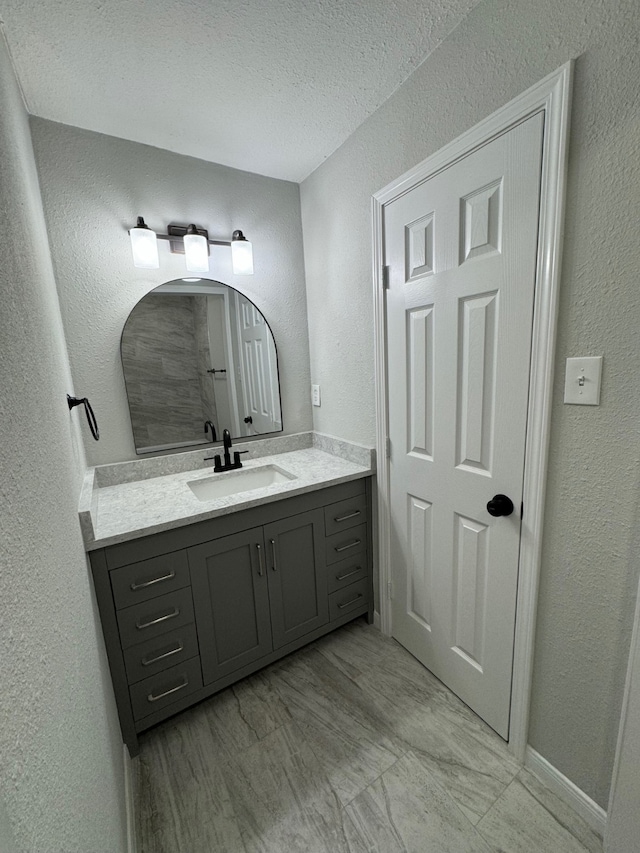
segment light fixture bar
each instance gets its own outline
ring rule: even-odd
[[[176,235],[169,233],[171,234],[157,234],[157,239],[168,241],[172,244],[170,250],[174,253],[184,253],[183,243],[179,243]],[[232,241],[206,239],[209,245],[231,246]],[[169,227],[182,228],[182,235],[179,236],[181,240],[186,232],[186,227],[178,226],[171,226]],[[206,237],[207,233],[205,229],[198,229],[198,233]]]
[[[167,234],[157,234],[149,229],[144,223],[143,217],[138,217],[138,224],[135,229],[128,230],[131,236],[134,253],[134,265],[142,266],[134,245],[136,239],[147,241],[144,245],[147,253],[151,253],[151,241],[159,240],[168,241],[170,245],[170,252],[174,254],[185,254],[185,243],[184,239],[187,234],[204,237],[207,247],[212,245],[230,247],[232,251],[232,265],[234,274],[253,274],[253,265],[252,246],[240,230],[234,230],[231,240],[219,240],[209,239],[208,230],[194,226],[188,226],[173,224],[167,225]],[[156,247],[156,256],[151,260],[151,264],[142,268],[158,268],[157,251]],[[141,233],[144,228],[147,233]],[[203,268],[196,271],[205,271]],[[149,263],[149,259],[143,259]]]
[[[157,239],[168,240],[170,244],[170,252],[176,254],[184,254],[184,236],[187,234],[188,226],[170,224],[167,229],[167,235],[159,234]],[[204,238],[209,242],[207,229],[196,228],[196,233]]]

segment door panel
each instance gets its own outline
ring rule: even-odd
[[[262,528],[256,528],[189,548],[188,552],[204,681],[208,684],[268,654],[273,648],[271,639],[266,566]]]
[[[536,257],[543,116],[538,114],[472,153],[384,207],[385,258],[390,270],[387,304],[391,516],[393,581],[392,634],[505,738],[508,732],[520,527],[520,512],[494,519],[485,508],[495,493],[508,494],[518,510],[521,504]]]
[[[273,644],[276,649],[320,627],[328,622],[327,578],[324,557],[324,510],[318,509],[267,525],[263,530],[268,548],[268,581],[272,620]]]

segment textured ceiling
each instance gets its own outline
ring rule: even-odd
[[[238,0],[154,0],[0,0],[1,18],[29,111],[35,115],[271,176],[300,181],[322,162],[400,85],[432,50],[452,31],[478,0]]]

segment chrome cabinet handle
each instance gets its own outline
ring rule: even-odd
[[[154,702],[159,700],[165,697],[182,689],[187,686],[189,682],[187,677],[185,677],[184,681],[178,685],[160,694],[156,695],[150,693],[147,697],[148,702]]]
[[[361,567],[359,566],[353,570],[349,572],[342,575],[336,575],[336,580],[341,581],[361,571]]]
[[[340,547],[335,547],[334,550],[339,553],[349,549],[355,547],[360,544],[362,540],[358,539],[348,544]]]
[[[171,656],[182,651],[185,648],[181,642],[177,647],[151,658],[147,657],[141,659],[142,666],[147,666],[161,660]]]
[[[359,594],[354,598],[352,599],[347,602],[341,604],[337,604],[339,609],[343,609],[354,603],[360,599],[364,597],[363,594]]]
[[[149,627],[167,620],[178,616],[180,614],[180,610],[175,607],[173,611],[157,618],[144,623],[136,622],[136,628],[140,630]]]
[[[270,538],[270,542],[272,549],[272,570],[277,572],[276,544],[275,540]]]
[[[175,577],[175,570],[171,570],[168,574],[148,581],[142,582],[134,582],[130,584],[130,589],[134,591],[148,587],[160,582],[166,581],[171,579]]]
[[[263,576],[264,572],[264,560],[262,546],[256,542],[256,548],[258,552],[259,562],[259,567],[258,572],[259,576]]]
[[[359,516],[361,513],[360,509],[350,513],[343,516],[334,517],[334,522],[339,523],[352,518]]]

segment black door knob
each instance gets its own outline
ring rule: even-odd
[[[508,496],[501,494],[497,494],[488,502],[486,507],[488,512],[495,517],[511,515],[514,509],[514,504]]]
[[[244,418],[244,423],[248,424],[252,424],[253,423],[252,416],[248,416]]]

